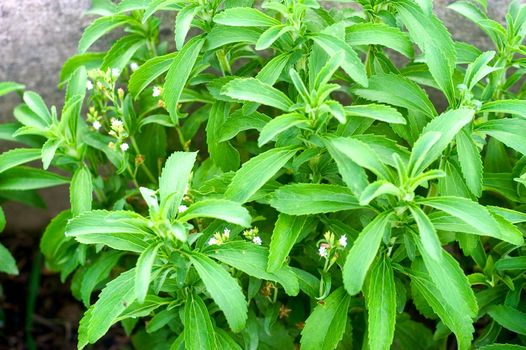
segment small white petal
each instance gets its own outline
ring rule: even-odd
[[[257,237],[254,237],[252,241],[253,241],[253,243],[257,245],[261,245],[262,243],[262,241],[260,237],[259,236],[255,236]]]
[[[130,64],[130,68],[132,71],[136,71],[139,67],[139,65],[137,63],[133,62]]]
[[[213,237],[209,239],[208,244],[209,245],[213,245],[217,244],[217,242],[216,238],[213,238]]]
[[[347,239],[346,235],[342,235],[339,240],[339,245],[343,247],[346,247],[347,245]]]
[[[231,231],[227,228],[225,228],[223,232],[224,236],[228,238],[230,237],[230,233]]]
[[[156,85],[153,89],[152,95],[153,97],[157,97],[161,95],[161,88],[157,86]]]
[[[112,68],[111,71],[111,75],[115,78],[119,76],[120,74],[120,70],[116,68]]]
[[[93,83],[89,80],[87,80],[86,85],[86,89],[88,90],[92,90],[94,86],[93,87]]]
[[[92,125],[95,130],[99,130],[101,127],[101,123],[98,121],[94,121]]]
[[[129,145],[127,143],[123,143],[120,145],[120,149],[125,152],[126,151],[129,149]]]
[[[187,210],[189,208],[185,205],[180,205],[178,208],[178,212],[181,213]]]
[[[327,248],[324,246],[320,246],[319,251],[319,255],[322,257],[327,257]]]

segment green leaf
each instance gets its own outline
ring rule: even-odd
[[[196,13],[200,10],[200,6],[196,4],[190,4],[179,11],[176,17],[175,32],[175,37],[176,47],[179,51],[183,47],[186,37],[190,29],[193,20]]]
[[[486,345],[479,348],[477,349],[480,350],[525,350],[526,348],[526,347],[514,344],[501,344],[493,343],[495,344]]]
[[[258,10],[253,8],[243,7],[238,7],[236,8],[227,9],[217,14],[214,18],[214,22],[219,24],[231,26],[242,27],[269,27],[281,24],[279,21],[269,16]]]
[[[223,171],[234,171],[238,169],[240,164],[240,156],[238,151],[227,141],[219,141],[223,136],[222,129],[236,123],[231,122],[230,111],[231,105],[220,101],[218,101],[213,104],[209,114],[206,129],[206,142],[208,147],[208,151],[213,162]],[[239,121],[239,118],[235,118]]]
[[[160,205],[161,211],[167,218],[173,218],[177,211],[177,207],[180,203],[184,195],[190,179],[190,175],[194,165],[197,154],[197,152],[174,152],[167,160],[161,174],[159,181],[159,188],[161,203]]]
[[[36,114],[43,122],[45,126],[50,126],[52,122],[52,116],[45,103],[41,96],[34,92],[30,91],[26,91],[23,96],[24,101],[32,112]]]
[[[251,223],[251,217],[247,209],[243,208],[240,203],[228,200],[220,199],[206,199],[191,205],[188,209],[183,212],[178,218],[179,221],[185,222],[194,218],[202,217],[219,219],[245,227],[250,227]]]
[[[258,39],[256,43],[255,50],[264,50],[270,47],[277,40],[284,34],[289,31],[294,30],[291,26],[281,24],[273,26],[264,31]]]
[[[219,25],[215,25],[207,34],[205,46],[205,50],[214,50],[222,46],[230,44],[238,43],[242,43],[255,44],[262,33],[262,29],[250,27],[245,27],[241,30],[236,27],[225,26]]]
[[[140,66],[130,77],[128,87],[129,91],[133,96],[135,98],[150,84],[169,69],[178,53],[177,51],[172,53],[155,57],[150,59]]]
[[[68,179],[50,172],[25,166],[18,166],[5,171],[0,174],[0,190],[30,190],[51,187],[66,184],[68,183]]]
[[[470,92],[475,87],[478,82],[488,75],[494,71],[498,70],[498,68],[488,66],[488,63],[493,59],[495,55],[495,51],[489,51],[481,54],[469,65],[465,75],[464,82]]]
[[[345,288],[350,295],[355,295],[361,291],[367,272],[377,254],[381,241],[387,231],[391,229],[391,212],[385,212],[379,215],[364,228],[355,241],[348,254],[344,265],[342,274]]]
[[[405,118],[394,108],[385,105],[375,104],[370,104],[366,105],[360,105],[346,106],[345,111],[347,116],[357,116],[362,117],[369,118],[395,124],[406,124]]]
[[[368,287],[365,292],[368,312],[368,332],[369,348],[372,350],[377,350],[389,349],[393,341],[396,319],[396,292],[394,278],[394,274],[388,257],[382,257],[372,266],[369,275],[369,280]]]
[[[41,154],[42,161],[44,170],[48,169],[53,159],[58,148],[62,143],[62,141],[57,139],[53,139],[51,138],[46,141],[42,147]]]
[[[463,130],[458,133],[456,137],[457,151],[463,176],[469,189],[476,197],[480,197],[482,193],[483,167],[482,161],[479,150],[470,135],[464,130]]]
[[[426,253],[429,257],[437,262],[440,262],[442,258],[442,246],[435,229],[432,223],[425,213],[417,206],[409,206],[412,215],[418,227],[420,240],[422,246]]]
[[[112,30],[129,22],[130,21],[130,17],[122,15],[115,15],[113,16],[101,17],[92,22],[84,31],[81,37],[78,45],[78,49],[79,53],[83,53],[96,41],[101,37],[106,34]]]
[[[379,177],[385,179],[389,179],[391,176],[389,169],[384,165],[379,156],[369,145],[357,139],[348,137],[329,138],[328,141],[333,148],[350,159],[355,163],[360,166],[371,171]]]
[[[321,47],[330,57],[338,54],[343,51],[344,59],[341,64],[342,69],[353,79],[362,86],[367,87],[368,85],[368,79],[366,73],[365,67],[354,50],[344,41],[334,36],[322,33],[318,33],[311,36],[315,43]]]
[[[14,275],[18,275],[19,273],[18,267],[17,267],[15,259],[13,257],[7,249],[7,248],[0,244],[0,272],[4,272],[8,274]]]
[[[336,185],[299,183],[286,185],[279,188],[275,191],[270,202],[271,206],[275,208],[282,213],[290,215],[307,215],[356,209],[361,208],[356,198],[348,188]]]
[[[216,338],[209,312],[203,300],[195,292],[189,292],[184,306],[184,335],[185,349],[196,350],[209,350],[217,349]]]
[[[448,31],[441,21],[434,14],[426,14],[413,2],[405,0],[396,3],[399,17],[406,27],[411,38],[423,52],[425,61],[431,74],[436,82],[444,93],[451,104],[455,103],[455,89],[452,76],[455,68],[456,54],[454,43]]]
[[[298,150],[287,148],[274,148],[258,155],[252,158],[244,164],[236,173],[225,193],[225,198],[231,200],[241,203],[244,203],[280,170],[295,154]]]
[[[272,272],[268,272],[266,269],[268,261],[268,251],[265,247],[259,246],[251,242],[235,241],[221,244],[212,248],[214,248],[209,254],[209,256],[248,274],[249,275],[257,278],[276,282],[282,285],[285,291],[289,295],[294,296],[299,293],[299,285],[297,277],[290,267],[284,265]]]
[[[87,70],[95,69],[100,67],[102,63],[103,59],[106,54],[105,52],[89,52],[87,53],[79,54],[72,56],[66,61],[62,67],[60,74],[60,82],[59,86],[63,84],[69,80],[72,75],[79,67],[83,67]]]
[[[512,257],[502,258],[496,261],[495,264],[495,269],[498,271],[522,271],[526,265],[526,256],[522,256],[518,257]]]
[[[115,42],[105,56],[101,65],[101,69],[105,70],[109,68],[121,70],[126,67],[126,66],[137,50],[146,44],[146,40],[143,36],[135,34],[131,34],[121,38]]]
[[[6,221],[5,214],[1,206],[0,207],[0,234],[5,228],[7,223]]]
[[[342,338],[344,334],[347,323],[348,313],[351,297],[347,294],[343,288],[339,288],[332,293],[324,302],[317,305],[305,322],[305,326],[301,333],[301,349],[306,350],[331,350],[335,349]]]
[[[444,252],[443,257],[444,263],[438,264],[431,260],[430,263],[436,265],[444,275],[441,279],[447,279],[446,284],[439,285],[436,281],[432,280],[431,273],[426,270],[427,264],[425,266],[420,259],[416,260],[413,264],[410,276],[413,288],[416,288],[429,304],[442,321],[456,336],[459,349],[465,350],[469,349],[473,338],[472,334],[474,330],[467,301],[477,304],[470,288],[466,277],[459,276],[455,271],[451,276],[443,271],[452,267],[457,267],[453,270],[460,270],[455,260],[448,254]],[[460,299],[447,299],[452,296]],[[457,282],[461,284],[457,286],[452,284]],[[441,272],[433,271],[434,275]],[[458,281],[455,276],[460,277]],[[461,295],[456,294],[460,291]]]
[[[158,250],[163,243],[157,242],[153,242],[141,253],[137,261],[134,286],[136,298],[139,303],[143,303],[147,294],[149,286],[151,281],[152,269]]]
[[[420,111],[429,117],[434,117],[437,113],[432,102],[430,100],[425,91],[412,81],[399,75],[390,73],[386,74],[376,75],[369,77],[369,84],[367,88],[357,87],[351,90],[355,94],[368,100],[389,104],[400,107],[406,108],[410,110]],[[392,93],[396,90],[396,94]]]
[[[92,204],[92,194],[93,190],[92,177],[90,171],[84,166],[77,168],[74,174],[71,181],[70,188],[70,195],[71,211],[73,216],[76,216],[81,213],[87,211],[91,210]]]
[[[491,305],[488,310],[488,314],[499,324],[505,328],[514,332],[522,335],[526,335],[526,313],[520,311],[512,307],[505,305]]]
[[[401,193],[400,189],[395,186],[391,183],[384,180],[379,180],[372,183],[366,187],[360,195],[359,202],[361,206],[366,206],[374,199],[380,196],[389,194],[400,197]]]
[[[275,272],[283,266],[291,250],[301,233],[307,221],[307,217],[303,216],[290,216],[284,213],[280,213],[272,234],[271,242],[269,248],[269,254],[267,268],[268,272]]]
[[[166,103],[166,107],[169,112],[173,122],[177,122],[177,111],[180,98],[200,53],[202,47],[204,43],[204,39],[200,36],[196,36],[186,43],[174,58],[172,63],[167,73],[163,89],[163,99]]]
[[[381,45],[397,51],[407,57],[412,58],[414,53],[413,46],[408,35],[397,28],[380,23],[372,23],[356,23],[346,29],[346,40],[351,46],[368,45]]]
[[[66,243],[73,240],[71,238],[65,236],[65,229],[69,219],[71,218],[71,214],[69,210],[65,210],[67,211],[63,211],[54,217],[47,226],[42,236],[39,247],[41,251],[48,261],[52,260],[56,258],[60,255],[61,248],[68,244]]]
[[[93,211],[85,212],[70,220],[66,229],[66,236],[73,237],[79,242],[85,244],[104,244],[114,249],[141,253],[148,245],[147,241],[152,235],[148,225],[148,221],[138,214],[130,211],[115,211],[95,210]]]
[[[418,175],[436,160],[465,125],[472,120],[474,113],[473,109],[463,108],[452,110],[443,113],[428,123],[422,131],[421,135],[414,145],[414,149],[411,155],[409,168],[412,176]],[[431,142],[431,145],[425,147],[431,140],[436,142]],[[436,134],[432,133],[440,133],[440,137]],[[419,152],[415,152],[415,149],[419,149]]]
[[[94,343],[103,336],[105,335],[111,326],[124,311],[135,299],[134,283],[135,275],[135,269],[131,269],[122,273],[116,278],[107,284],[100,294],[96,303],[88,309],[81,320],[79,327],[79,339],[78,348],[81,350],[89,343]]]
[[[268,122],[262,129],[259,136],[258,141],[258,146],[261,147],[267,143],[275,138],[276,136],[292,127],[302,127],[307,126],[309,122],[302,114],[296,113],[291,113],[287,114],[284,114],[277,117]]]
[[[254,102],[274,107],[287,112],[293,104],[289,97],[279,90],[255,78],[237,78],[224,85],[221,93],[235,99]]]
[[[219,132],[220,136],[219,142],[223,142],[229,140],[233,138],[241,132],[246,130],[255,129],[259,131],[262,130],[265,125],[273,119],[261,113],[257,112],[252,113],[248,115],[244,115],[241,110],[231,113],[227,123],[224,123]]]
[[[25,89],[25,85],[14,82],[10,82],[6,81],[7,82],[0,82],[0,96],[6,95],[7,94],[11,92],[17,91]]]
[[[508,146],[525,155],[526,155],[526,135],[523,130],[526,130],[526,120],[517,118],[507,118],[503,119],[496,119],[488,121],[479,126],[476,130],[489,135]]]
[[[432,150],[442,137],[442,133],[435,131],[429,131],[431,132],[422,133],[415,143],[414,143],[409,162],[407,166],[411,172],[411,177],[415,177],[425,170],[426,164],[429,160],[430,153],[437,153]]]
[[[368,185],[367,176],[363,168],[354,162],[348,154],[343,144],[330,138],[323,140],[326,147],[329,153],[336,163],[340,174],[341,174],[343,181],[356,195],[360,195],[367,186]]]
[[[256,78],[266,84],[273,85],[277,82],[286,66],[291,58],[291,53],[285,52],[274,57],[260,70],[256,76]],[[251,114],[255,112],[259,106],[259,104],[252,102],[248,102],[243,107],[243,114]]]
[[[478,112],[481,113],[504,113],[519,116],[526,119],[526,100],[518,100],[510,99],[508,100],[500,100],[490,101],[483,104],[481,108]]]
[[[18,149],[13,149],[0,154],[0,173],[19,165],[36,160],[40,158],[41,153],[40,149],[20,148],[16,148]]]
[[[87,308],[90,304],[90,297],[95,287],[105,279],[109,277],[110,273],[117,263],[123,253],[116,251],[110,251],[100,254],[92,264],[88,266],[83,275],[80,290],[80,295],[83,302]]]
[[[67,83],[66,101],[71,102],[75,99],[79,99],[83,100],[86,94],[87,86],[87,79],[88,79],[86,67],[81,65],[72,73]],[[64,118],[64,116],[61,117]]]
[[[417,204],[422,204],[445,212],[460,219],[462,221],[483,233],[490,236],[499,231],[497,223],[486,208],[471,200],[466,198],[442,196],[443,197],[431,197],[417,200]]]
[[[467,223],[458,217],[442,212],[436,212],[429,215],[430,218],[434,226],[439,230],[454,232],[461,232],[475,235],[490,236],[519,246],[524,243],[523,235],[515,226],[498,214],[492,213],[492,215],[499,227],[498,230],[487,233]]]
[[[197,252],[194,252],[189,256],[192,263],[212,298],[218,306],[223,312],[232,331],[236,332],[240,332],[245,326],[247,318],[247,303],[238,282],[224,269],[218,264],[206,256]]]

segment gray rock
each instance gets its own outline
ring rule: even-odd
[[[90,0],[0,0],[0,81],[15,81],[25,84],[27,88],[36,91],[42,95],[48,105],[55,105],[60,108],[63,98],[63,93],[57,89],[60,69],[65,60],[76,52],[77,44],[83,30],[93,18],[82,14],[90,5]],[[50,206],[49,210],[28,209],[18,204],[9,204],[5,207],[10,223],[9,227],[24,230],[38,230],[57,212],[68,206],[68,197],[66,187],[42,191]],[[476,26],[450,10],[446,9],[447,4],[453,2],[448,0],[435,0],[434,4],[436,12],[443,20],[452,33],[455,39],[473,43],[480,48],[492,48],[490,42]],[[12,109],[20,101],[16,93],[0,99],[0,122],[12,121]],[[510,0],[489,0],[490,14],[492,18],[502,20]],[[6,146],[0,144],[0,150]]]

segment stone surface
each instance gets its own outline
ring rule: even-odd
[[[76,52],[77,43],[85,26],[90,23],[91,17],[82,15],[89,6],[91,0],[0,0],[0,81],[10,80],[23,83],[30,89],[39,92],[49,105],[62,106],[62,92],[57,90],[60,69],[64,61]],[[9,204],[6,209],[11,227],[26,230],[32,230],[40,228],[58,211],[67,206],[68,198],[65,188],[42,191],[50,207],[47,211],[27,208],[16,204]],[[490,43],[480,30],[463,18],[452,11],[446,9],[447,4],[453,2],[448,0],[435,0],[434,4],[436,12],[444,21],[456,39],[473,43],[482,48],[492,48]],[[20,101],[16,93],[0,99],[0,122],[12,120],[12,108]],[[510,1],[506,0],[488,0],[491,17],[501,20]]]

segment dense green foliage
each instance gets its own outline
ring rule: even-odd
[[[468,43],[456,42],[433,12],[430,0],[359,0],[341,10],[314,0],[271,0],[256,4],[251,0],[122,0],[118,5],[107,0],[94,0],[91,13],[101,16],[85,29],[76,54],[64,64],[60,85],[65,88],[65,106],[59,114],[32,91],[23,92],[23,102],[14,112],[18,124],[2,125],[0,135],[30,145],[0,154],[0,197],[15,198],[14,193],[69,182],[71,209],[58,215],[45,230],[40,244],[49,268],[70,279],[72,292],[87,308],[79,327],[79,349],[99,340],[114,323],[121,323],[137,349],[295,349],[399,349],[517,349],[526,344],[525,251],[526,193],[526,91],[522,77],[526,69],[526,6],[512,1],[503,25],[486,17],[486,1],[457,1],[449,6],[481,27],[496,47],[485,53]],[[98,39],[119,27],[125,30],[106,53],[88,51]],[[13,260],[0,245],[0,270],[16,274]],[[0,95],[24,87],[7,82],[0,86]],[[158,35],[175,17],[175,35]],[[45,170],[21,166],[40,157]],[[50,167],[72,175],[65,178],[46,170]]]

